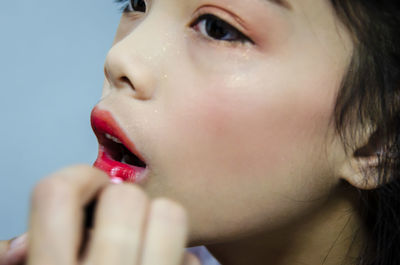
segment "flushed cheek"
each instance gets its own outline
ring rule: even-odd
[[[254,72],[254,76],[248,74],[248,79],[235,85],[226,78],[219,79],[206,76],[202,82],[195,82],[196,86],[190,86],[190,93],[179,89],[180,94],[175,96],[173,86],[169,91],[170,95],[168,107],[164,109],[162,122],[163,126],[156,140],[159,144],[157,169],[161,173],[154,180],[148,190],[153,194],[170,196],[182,202],[188,209],[192,209],[190,213],[198,237],[203,238],[205,232],[210,238],[222,233],[222,236],[250,233],[267,224],[273,226],[282,225],[283,220],[289,221],[288,215],[297,216],[306,207],[313,207],[303,203],[299,205],[293,202],[318,198],[327,186],[327,177],[322,173],[324,161],[322,149],[331,111],[331,94],[321,95],[317,101],[310,100],[318,89],[305,82],[301,84],[284,82],[278,78],[260,80],[261,73]],[[213,222],[212,226],[207,225]]]
[[[292,95],[288,98],[285,93],[272,95],[271,90],[277,91],[276,87],[240,87],[224,87],[226,82],[217,83],[214,81],[215,86],[212,93],[199,93],[194,95],[175,109],[176,113],[172,115],[172,123],[177,133],[176,144],[182,148],[181,152],[176,153],[185,164],[189,170],[199,169],[201,175],[227,175],[231,178],[246,176],[250,175],[262,177],[268,173],[274,175],[283,173],[278,171],[286,167],[282,165],[290,163],[322,143],[329,110],[328,104],[317,104],[311,107],[308,95]],[[262,90],[266,93],[256,93]]]

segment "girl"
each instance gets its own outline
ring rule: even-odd
[[[33,191],[28,240],[24,237],[2,244],[2,264],[15,264],[27,258],[27,264],[123,264],[157,265],[199,264],[194,255],[184,254],[184,247],[205,245],[222,265],[267,264],[283,265],[304,264],[340,264],[379,265],[400,264],[399,245],[400,210],[399,206],[400,90],[399,5],[397,1],[361,0],[346,1],[338,0],[118,0],[123,12],[114,43],[105,61],[105,81],[102,98],[91,114],[92,127],[99,141],[99,155],[94,168],[82,165],[62,170],[40,182]],[[85,207],[92,201],[97,201],[93,227],[88,238],[82,237]]]

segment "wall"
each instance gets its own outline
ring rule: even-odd
[[[103,80],[103,62],[112,41],[120,16],[117,6],[110,0],[84,0],[55,1],[45,0],[37,1],[20,0],[16,1],[1,1],[0,6],[0,31],[1,35],[0,48],[0,149],[0,238],[10,238],[26,230],[30,192],[37,181],[57,169],[76,163],[92,163],[96,156],[97,143],[92,133],[89,122],[90,111],[100,97]]]
[[[45,0],[37,1],[20,0],[16,1],[1,1],[0,6],[0,31],[1,35],[0,48],[0,172],[0,239],[9,239],[26,231],[31,189],[40,179],[61,168],[78,163],[92,163],[97,156],[97,142],[91,130],[89,122],[90,111],[100,98],[103,79],[103,65],[106,54],[111,44],[120,16],[118,7],[110,0],[82,0],[56,1]],[[204,264],[212,265],[217,263],[203,247],[189,249],[203,258]]]

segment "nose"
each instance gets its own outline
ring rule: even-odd
[[[104,68],[105,76],[112,89],[127,90],[134,97],[138,99],[147,100],[152,98],[154,91],[154,78],[150,69],[150,65],[146,64],[139,54],[135,52],[134,47],[130,46],[126,47],[127,45],[125,41],[120,41],[111,48],[106,57]]]

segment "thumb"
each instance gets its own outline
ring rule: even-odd
[[[20,264],[25,260],[27,251],[27,234],[23,234],[19,236],[10,240],[2,241],[0,241],[0,265],[15,265]]]

